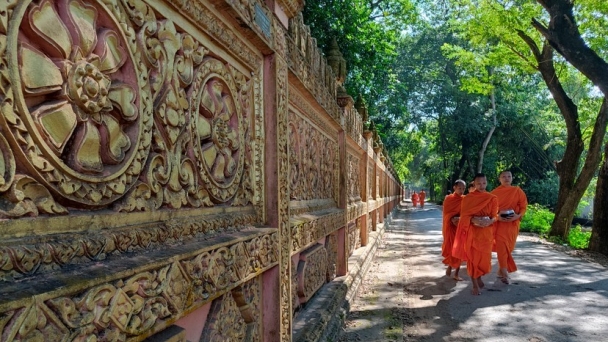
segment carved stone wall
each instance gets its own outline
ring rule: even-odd
[[[206,320],[198,323],[201,340],[260,341],[290,341],[294,312],[348,265],[343,255],[360,246],[360,224],[346,225],[377,213],[376,203],[388,203],[400,190],[390,159],[380,159],[379,141],[362,137],[362,120],[349,97],[338,97],[336,77],[299,13],[303,0],[276,0],[272,9],[262,0],[25,0],[0,3],[0,221],[0,341],[45,339],[50,340],[142,341],[201,308],[210,310]],[[347,237],[337,234],[344,227]]]

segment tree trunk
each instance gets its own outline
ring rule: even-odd
[[[570,0],[537,0],[537,2],[543,6],[548,13],[551,19],[547,27],[535,19],[532,20],[532,24],[567,61],[582,73],[597,86],[608,97],[608,63],[586,44],[582,37],[575,20],[573,11],[574,1]]]
[[[589,250],[601,253],[601,254],[608,255],[608,142],[604,148],[604,159],[603,164],[599,171],[594,201],[593,214],[593,224],[591,237],[589,245]]]
[[[558,199],[555,211],[555,217],[549,235],[558,236],[565,240],[568,234],[574,213],[600,162],[602,142],[606,131],[606,123],[608,115],[608,110],[605,97],[595,122],[589,145],[589,149],[583,166],[579,172],[580,159],[584,146],[578,115],[578,108],[567,94],[563,88],[554,67],[553,60],[553,49],[545,42],[541,53],[535,42],[523,32],[519,31],[519,36],[528,44],[538,63],[538,68],[559,109],[565,121],[567,129],[567,139],[565,152],[562,160],[556,163],[556,168],[559,179],[559,188]]]
[[[492,117],[493,119],[491,128],[487,134],[482,144],[482,146],[478,153],[478,161],[476,173],[482,173],[484,155],[488,145],[495,130],[497,125],[496,107],[495,94],[493,89],[490,95],[492,109]]]

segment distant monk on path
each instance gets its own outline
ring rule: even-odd
[[[472,295],[481,295],[481,290],[485,285],[480,277],[491,272],[491,265],[492,249],[494,237],[493,227],[498,211],[498,200],[495,195],[486,192],[487,180],[486,176],[482,173],[477,173],[474,178],[475,190],[464,197],[461,206],[460,220],[458,230],[461,230],[466,239],[463,247],[464,257],[454,252],[453,255],[467,260],[467,272],[472,280]]]
[[[426,195],[425,191],[422,189],[420,192],[419,196],[420,206],[422,208],[424,208],[424,204]]]
[[[418,204],[419,197],[417,193],[416,194],[415,190],[411,196],[411,199],[413,204],[413,208],[416,208]]]
[[[443,263],[447,266],[446,274],[449,278],[453,269],[454,273],[453,279],[459,281],[464,280],[459,277],[459,273],[462,260],[451,255],[458,223],[460,216],[461,204],[466,184],[464,181],[459,179],[454,182],[453,187],[453,193],[445,197],[443,204],[443,221],[442,232],[444,240],[443,242],[442,249]]]
[[[498,198],[499,212],[498,220],[495,225],[495,252],[496,250],[499,265],[498,276],[504,284],[509,284],[508,274],[516,271],[517,267],[512,256],[519,230],[521,219],[526,211],[528,202],[525,194],[521,188],[517,186],[512,186],[512,173],[507,170],[500,172],[499,178],[501,185],[491,192]]]

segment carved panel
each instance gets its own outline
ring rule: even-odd
[[[351,203],[362,200],[361,199],[360,174],[359,159],[348,152],[347,157],[348,183],[348,202]]]
[[[310,29],[305,25],[301,14],[299,14],[290,20],[289,26],[290,30],[287,39],[288,57],[289,67],[316,100],[338,124],[342,125],[340,117],[340,110],[336,101],[336,83],[334,74],[323,55],[318,49],[315,39],[310,36]]]
[[[354,222],[350,222],[348,225],[348,244],[349,256],[352,255],[358,244],[360,247],[360,229],[358,225]]]
[[[327,277],[327,252],[324,246],[319,243],[303,252],[300,255],[297,272],[298,274],[298,286],[297,290],[301,302],[305,303],[313,296],[315,292],[325,284]]]
[[[337,198],[335,198],[339,168],[338,163],[338,147],[335,141],[319,131],[316,127],[295,113],[291,112],[290,117],[290,165],[290,195],[292,200],[307,200],[333,198],[337,203]]]
[[[368,159],[367,164],[367,188],[368,200],[374,198],[372,190],[373,182],[375,178],[375,174],[374,172],[375,168],[373,163],[371,163]]]
[[[210,53],[204,42],[199,41],[140,1],[98,0],[84,3],[82,0],[62,1],[23,1],[8,6],[4,24],[0,27],[0,36],[6,42],[0,63],[5,66],[0,72],[6,81],[0,86],[0,101],[2,101],[0,147],[3,147],[0,217],[19,217],[24,215],[65,214],[70,208],[112,208],[120,211],[149,210],[167,208],[215,206],[222,203],[234,206],[254,205],[260,211],[261,195],[254,196],[254,191],[262,189],[263,176],[254,173],[262,170],[253,164],[263,155],[261,141],[255,140],[250,128],[255,127],[255,139],[261,136],[260,58],[244,47],[240,53],[247,54],[255,72],[245,72]]]
[[[292,253],[299,251],[343,226],[345,211],[341,209],[334,209],[318,213],[318,216],[310,214],[294,217],[291,218],[292,226],[291,225],[292,243]]]
[[[337,233],[332,233],[327,236],[325,242],[325,248],[327,252],[327,264],[326,281],[329,282],[333,280],[336,276],[337,266],[338,247],[337,238]]]
[[[230,292],[219,298],[214,301],[210,310],[202,337],[201,341],[249,341],[253,342],[261,340],[261,291],[260,278],[258,277],[237,287]]]
[[[51,341],[96,339],[100,341],[116,341],[139,335],[148,336],[195,308],[227,291],[233,289],[241,283],[256,276],[260,271],[276,265],[278,254],[275,248],[278,238],[276,232],[226,246],[205,251],[182,260],[166,262],[145,271],[139,271],[134,275],[112,280],[80,290],[75,278],[73,284],[38,299],[30,298],[4,303],[0,328],[0,335],[11,340],[25,340],[42,336]],[[242,296],[237,308],[253,322],[259,322],[260,317],[255,315],[259,310],[259,285],[252,283],[241,286]]]
[[[52,270],[67,264],[103,260],[109,255],[117,255],[161,246],[168,243],[184,242],[198,235],[215,233],[229,227],[243,227],[257,222],[256,214],[236,213],[231,215],[224,215],[170,219],[161,223],[144,225],[113,230],[105,230],[65,236],[60,240],[41,237],[15,242],[6,241],[0,244],[0,280],[7,280]]]

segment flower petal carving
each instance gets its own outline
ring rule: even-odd
[[[106,30],[99,34],[99,38],[103,44],[99,44],[95,51],[101,58],[101,63],[99,67],[102,72],[109,74],[116,72],[124,63],[127,57],[127,53],[126,52],[119,42],[119,38],[115,32],[108,30]]]
[[[92,6],[84,3],[78,0],[74,0],[69,3],[69,19],[65,23],[73,28],[72,32],[77,32],[78,34],[79,47],[85,56],[89,55],[93,50],[97,44],[96,22],[97,18],[97,10]]]
[[[135,92],[130,86],[124,85],[119,86],[113,86],[110,90],[108,96],[113,103],[117,106],[122,113],[122,115],[125,120],[132,121],[137,118],[137,109],[135,105]]]
[[[31,94],[47,94],[61,89],[63,82],[63,77],[58,67],[46,56],[36,49],[25,43],[20,46],[20,70],[23,83],[24,91]]]
[[[52,51],[48,50],[55,53],[55,57],[60,57],[64,59],[69,58],[72,50],[72,41],[69,33],[59,15],[55,10],[50,0],[44,0],[38,5],[33,6],[30,12],[29,17],[32,30],[36,32],[39,37],[43,38],[45,43],[52,47]]]
[[[102,133],[102,141],[104,141],[103,145],[107,147],[103,150],[109,152],[103,156],[105,161],[107,156],[111,159],[106,162],[115,163],[121,162],[124,159],[125,151],[129,149],[131,145],[127,135],[122,130],[117,120],[110,115],[102,115],[102,125],[99,132]]]
[[[31,114],[37,118],[42,130],[46,135],[47,141],[60,152],[62,151],[77,125],[77,115],[74,111],[72,106],[65,101],[60,103],[47,105],[43,105]]]
[[[103,167],[100,155],[100,145],[101,141],[99,132],[92,121],[86,121],[76,135],[76,157],[75,159],[76,167],[84,171],[91,171],[100,172]]]

